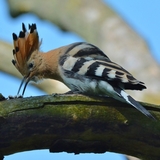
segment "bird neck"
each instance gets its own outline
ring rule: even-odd
[[[48,78],[57,80],[62,81],[58,72],[58,63],[59,59],[58,56],[58,52],[55,50],[51,50],[51,51],[44,53],[40,53],[42,57],[43,62],[42,64],[43,72],[41,73],[43,76],[43,78]]]

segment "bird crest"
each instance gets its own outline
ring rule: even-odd
[[[11,34],[13,35],[13,43],[14,47],[13,52],[14,60],[12,60],[12,62],[15,66],[20,72],[24,77],[26,73],[26,71],[25,70],[27,66],[26,67],[27,62],[31,55],[34,51],[39,50],[40,43],[39,42],[38,32],[36,30],[36,24],[29,25],[29,29],[30,31],[28,33],[25,26],[23,22],[22,24],[22,32],[21,30],[18,37],[15,33]]]
[[[13,54],[14,60],[13,58],[12,62],[14,65],[18,70],[24,77],[20,86],[19,90],[18,91],[18,95],[24,81],[27,80],[26,84],[24,85],[28,86],[27,85],[30,80],[30,74],[29,76],[31,69],[32,69],[34,64],[32,63],[31,62],[32,56],[38,54],[39,48],[41,44],[41,42],[39,42],[39,38],[36,26],[36,24],[29,25],[29,32],[27,32],[26,28],[23,22],[22,24],[22,31],[19,32],[19,36],[18,36],[14,33],[12,34],[13,38],[13,46],[14,44]],[[23,93],[25,91],[25,87],[24,89]]]

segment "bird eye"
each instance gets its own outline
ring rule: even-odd
[[[34,64],[33,66],[33,63],[29,63],[28,68],[29,66],[29,69],[33,68]]]

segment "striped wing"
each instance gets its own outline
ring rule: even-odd
[[[96,47],[92,45],[87,43],[82,42],[80,43],[75,43],[70,46],[63,57],[61,57],[60,63],[63,69],[69,71],[73,72],[71,74],[76,73],[80,75],[86,76],[93,79],[97,79],[106,81],[112,85],[113,86],[124,89],[141,90],[146,88],[143,82],[137,80],[127,71],[123,68],[117,64],[110,61],[110,60],[101,50]]]
[[[85,72],[85,76],[88,76],[94,78],[100,78],[98,79],[104,80],[111,84],[113,86],[124,89],[141,90],[146,88],[143,82],[139,81],[133,77],[130,73],[123,68],[117,64],[112,62],[105,62],[97,60],[98,61],[93,62],[89,65],[86,74]],[[90,62],[86,62],[86,64],[88,63]]]
[[[68,55],[76,58],[85,58],[87,60],[97,60],[110,61],[110,60],[107,55],[102,52],[99,48],[91,44],[84,42],[77,42],[79,43],[74,43],[70,45],[69,46],[67,50],[66,50],[64,55]]]

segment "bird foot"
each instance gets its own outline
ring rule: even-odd
[[[8,99],[14,99],[23,98],[23,96],[22,95],[18,95],[14,96],[10,95],[9,94]]]

